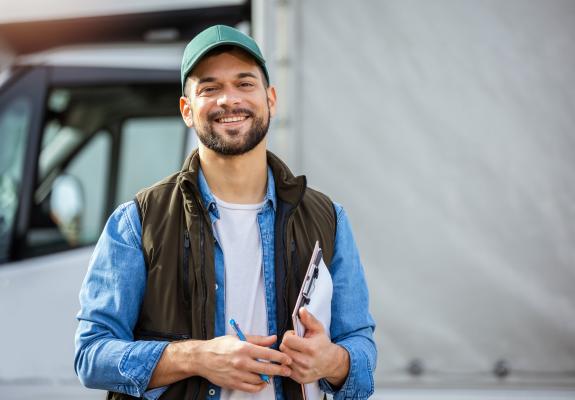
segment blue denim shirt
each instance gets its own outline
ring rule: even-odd
[[[141,225],[134,201],[119,206],[110,217],[92,255],[88,271],[80,291],[80,310],[77,316],[79,323],[75,338],[75,370],[83,384],[88,387],[125,393],[137,397],[155,400],[165,391],[166,387],[146,390],[155,367],[168,343],[159,341],[134,341],[133,329],[137,321],[146,286],[147,273],[141,245]],[[346,214],[341,205],[335,204],[337,216],[337,227],[334,253],[330,268],[333,283],[332,314],[330,333],[333,342],[343,346],[350,354],[350,368],[348,376],[341,388],[334,390],[325,379],[319,382],[323,391],[334,394],[334,399],[364,399],[371,395],[374,389],[373,374],[376,363],[377,352],[373,337],[375,324],[368,310],[368,293],[363,269]],[[264,207],[258,215],[262,246],[267,315],[275,315],[274,233],[276,198],[273,176],[268,168],[268,183]],[[225,317],[224,296],[225,290],[223,254],[216,237],[215,254],[216,301],[215,336],[225,335]],[[212,223],[219,218],[217,206],[201,170],[198,182],[203,202],[209,213]],[[270,317],[267,330],[270,335],[277,333],[276,320]],[[211,384],[209,399],[219,399],[220,388]],[[275,377],[276,399],[282,399],[280,378]]]

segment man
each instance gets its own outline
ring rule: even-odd
[[[182,64],[180,111],[187,126],[195,128],[200,142],[198,150],[189,155],[181,171],[138,193],[134,201],[121,205],[109,219],[97,245],[80,293],[79,325],[76,336],[75,369],[85,386],[109,390],[108,398],[121,399],[135,397],[171,399],[224,398],[301,399],[301,384],[318,381],[322,390],[340,398],[367,398],[373,391],[373,374],[377,352],[372,338],[374,323],[368,311],[368,296],[363,271],[344,210],[320,193],[306,187],[305,177],[295,177],[277,157],[266,151],[266,134],[276,107],[276,91],[271,85],[263,56],[254,40],[233,28],[215,25],[196,36],[185,49]],[[306,330],[305,338],[295,335],[291,326],[291,315],[316,239],[320,244],[333,281],[332,316],[329,331],[304,308],[298,313]],[[241,342],[226,321],[234,317],[248,337]],[[271,377],[270,384],[263,382],[263,374]]]

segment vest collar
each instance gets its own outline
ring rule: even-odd
[[[275,210],[276,206],[276,195],[281,200],[296,208],[303,197],[307,185],[305,176],[294,176],[285,163],[270,151],[267,151],[267,163],[273,177],[273,182],[270,182],[270,174],[268,169],[268,182],[266,198],[271,200]],[[205,210],[210,205],[213,198],[206,183],[204,188],[200,183],[200,173],[201,175],[200,161],[198,149],[194,149],[184,162],[183,167],[178,178],[178,184],[181,190],[185,200],[186,208],[192,210],[196,208],[196,202],[191,196],[195,197],[203,200],[197,202],[199,206]]]
[[[307,184],[305,175],[295,177],[283,161],[270,151],[267,151],[267,162],[273,173],[275,183],[277,196],[283,201],[294,207],[297,207],[305,192]]]
[[[198,149],[194,149],[187,157],[177,179],[177,183],[183,196],[185,209],[193,215],[196,215],[201,212],[205,213],[205,209],[201,200],[199,187],[198,184],[198,176],[200,169],[200,161]]]

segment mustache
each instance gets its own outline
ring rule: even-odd
[[[228,117],[236,115],[245,115],[249,117],[253,117],[254,113],[250,110],[245,108],[238,108],[236,109],[228,110],[214,111],[208,114],[208,119],[211,123],[212,122],[217,119],[225,117]]]

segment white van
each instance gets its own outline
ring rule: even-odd
[[[244,5],[219,5],[185,10],[70,19],[0,24],[0,35],[17,53],[1,73],[0,94],[0,399],[65,398],[102,398],[102,392],[82,388],[73,370],[75,315],[79,309],[78,292],[93,249],[107,218],[116,206],[133,198],[136,192],[179,169],[187,152],[195,145],[195,136],[182,122],[178,108],[180,92],[179,65],[185,42],[208,25],[219,23],[236,25],[250,17]],[[14,32],[34,31],[34,41],[29,41]],[[57,26],[66,26],[68,36],[57,30]],[[98,26],[110,26],[112,32],[97,30]],[[88,32],[87,36],[77,36],[74,32]]]

